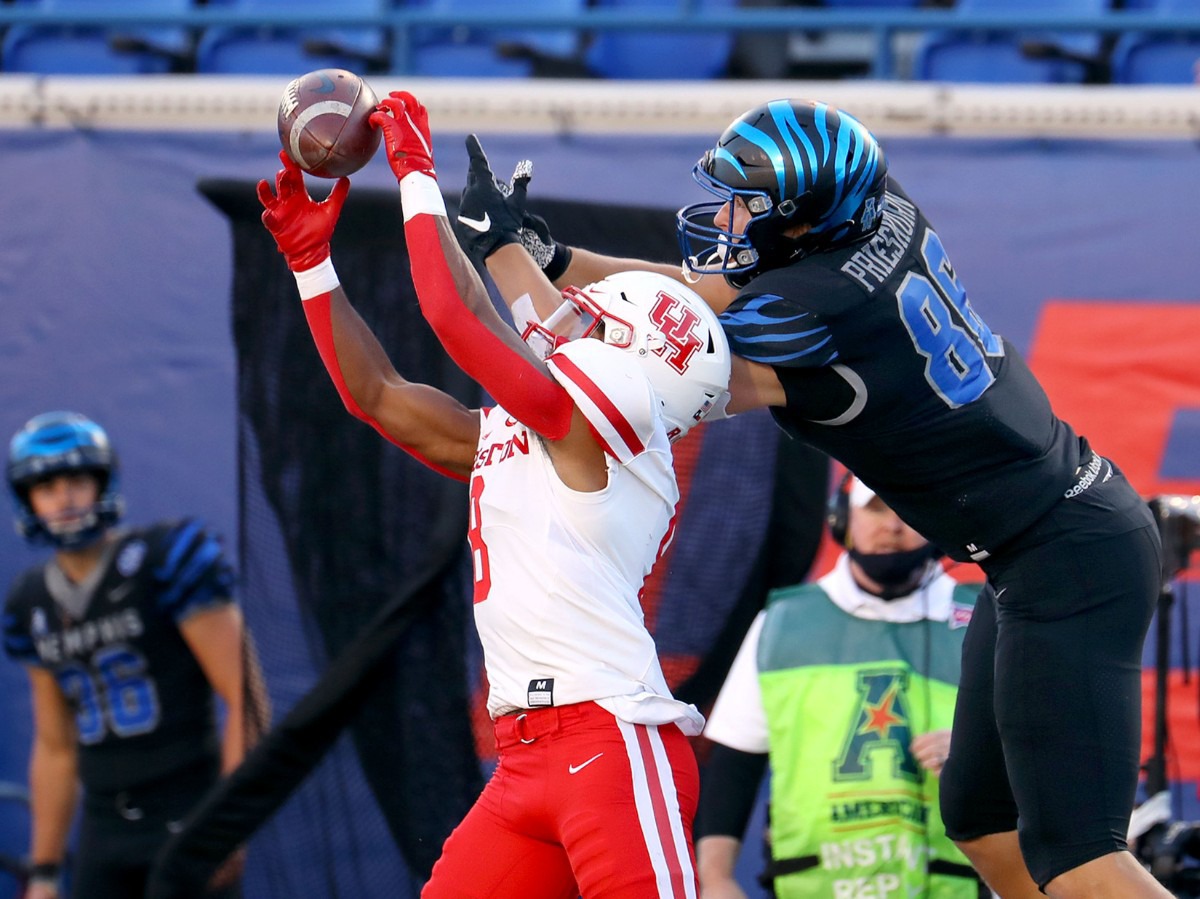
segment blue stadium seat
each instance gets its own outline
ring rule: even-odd
[[[823,6],[831,8],[914,8],[922,5],[922,0],[824,0]]]
[[[597,33],[585,56],[589,69],[598,76],[616,79],[709,79],[723,76],[728,66],[733,45],[733,34],[729,32],[700,32],[682,33],[614,30]],[[679,6],[679,0],[595,0],[593,7],[622,9],[632,11],[648,8],[671,9]],[[698,0],[697,5],[700,9],[731,9],[739,5],[737,0]]]
[[[386,70],[390,61],[390,44],[388,30],[382,27],[339,28],[239,27],[208,27],[201,36],[196,50],[196,71],[201,73],[298,75],[319,68],[333,67],[346,69],[361,74]],[[306,8],[326,12],[330,7],[328,0],[219,0],[219,5],[226,8],[277,13],[303,12]],[[337,0],[337,9],[347,12],[377,13],[387,9],[386,0]]]
[[[1002,83],[1083,83],[1104,69],[1101,36],[1094,32],[997,32],[963,30],[933,33],[925,36],[918,45],[914,60],[913,77],[917,80]],[[1090,13],[1100,15],[1110,10],[1110,0],[959,0],[955,8],[964,13],[981,12],[1009,14],[1017,20],[1028,12],[1051,13]]]
[[[1130,84],[1183,84],[1200,83],[1200,33],[1154,32],[1133,32],[1123,34],[1114,48],[1112,63],[1112,79],[1115,83]],[[1178,13],[1200,13],[1200,0],[1144,0],[1146,11],[1154,11],[1165,17]]]
[[[574,29],[489,29],[461,26],[419,28],[414,30],[411,52],[413,74],[440,77],[525,77],[536,74],[562,74],[553,70],[555,66],[568,70],[573,66],[582,71],[582,64],[579,60],[579,35]],[[586,8],[588,0],[522,0],[519,7],[509,6],[532,19],[540,15],[577,14]],[[425,0],[420,6],[436,12],[493,12],[499,8],[495,0]]]
[[[193,64],[193,32],[185,27],[121,27],[14,25],[5,32],[0,48],[0,71],[46,74],[91,75],[152,74],[190,70]],[[105,7],[106,12],[158,13],[190,11],[192,0],[111,0]],[[97,7],[95,0],[27,0],[21,5],[63,12],[78,10],[94,11]]]

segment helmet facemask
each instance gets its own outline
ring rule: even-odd
[[[705,189],[720,199],[716,202],[709,201],[686,206],[677,212],[677,232],[686,270],[700,274],[731,274],[753,271],[758,266],[759,254],[750,238],[750,228],[741,233],[732,231],[733,205],[740,197],[751,214],[750,225],[771,218],[774,202],[764,190],[736,190],[716,180],[705,168],[711,153],[693,167],[692,178]],[[715,223],[715,217],[723,209],[728,209],[729,228],[720,228]]]

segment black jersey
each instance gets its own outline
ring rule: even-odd
[[[992,331],[974,311],[936,232],[895,181],[889,178],[886,209],[878,233],[868,242],[811,256],[754,278],[720,317],[735,354],[773,366],[786,392],[788,406],[771,410],[783,429],[843,462],[914,528],[957,560],[980,559],[1043,515],[1072,485],[1086,449],[1069,426],[1054,415],[1046,395],[1015,349]]]
[[[179,631],[178,624],[199,610],[231,602],[234,577],[217,540],[194,519],[124,531],[108,547],[96,571],[83,584],[70,584],[54,560],[27,570],[17,577],[6,600],[3,625],[5,650],[14,660],[51,670],[75,712],[80,752],[80,777],[86,789],[100,793],[113,792],[167,775],[218,754],[212,687]]]

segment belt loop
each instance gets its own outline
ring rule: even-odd
[[[521,743],[526,745],[534,743],[537,737],[527,739],[522,735],[524,732],[524,725],[525,721],[528,717],[526,713],[521,713],[515,720],[515,730]]]

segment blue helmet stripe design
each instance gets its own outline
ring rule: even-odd
[[[793,194],[801,195],[808,190],[812,180],[812,173],[816,171],[828,153],[828,143],[824,141],[820,156],[811,141],[802,128],[791,105],[784,101],[774,101],[768,105],[777,130],[786,143],[795,171],[796,183]],[[785,198],[791,195],[786,189],[786,169],[782,166],[782,155],[780,161],[776,166],[779,196]],[[796,144],[797,137],[803,145],[803,156]]]
[[[839,151],[837,155],[839,166],[837,183],[842,190],[832,205],[826,226],[831,228],[843,225],[853,220],[863,206],[878,172],[880,161],[877,146],[860,124],[846,116],[841,116],[838,135]],[[850,155],[848,172],[841,161]]]
[[[874,235],[886,205],[887,163],[883,151],[865,125],[852,116],[824,103],[795,99],[777,99],[750,110],[733,122],[693,170],[693,178],[724,205],[742,197],[752,215],[737,217],[737,231],[732,214],[715,226],[716,211],[709,202],[686,205],[676,215],[677,231],[686,266],[694,272],[724,274],[734,286],[743,286],[752,274],[789,264],[806,255],[856,243]]]
[[[715,152],[715,157],[728,163],[736,169],[740,176],[745,177],[745,171],[739,160],[723,148],[718,148]]]
[[[26,481],[61,470],[103,466],[107,464],[110,452],[107,436],[95,423],[82,418],[56,414],[55,417],[43,416],[44,421],[32,427],[27,426],[13,438],[10,450],[9,475],[12,481]]]
[[[847,182],[846,159],[848,150],[857,149],[857,145],[853,144],[847,121],[844,117],[839,117],[836,139],[838,152],[834,153],[834,182],[835,188],[833,198],[830,204],[830,214],[823,224],[827,227],[841,224],[847,218],[839,213],[851,192],[850,186]],[[851,171],[857,167],[857,157],[851,161]]]
[[[762,149],[770,161],[775,171],[779,189],[782,194],[784,188],[785,180],[784,160],[779,145],[767,135],[758,129],[744,123],[739,123],[734,129],[747,140]],[[738,162],[737,169],[744,175],[744,170]],[[726,151],[723,158],[732,158]]]
[[[815,161],[803,186],[803,190],[798,189],[796,193],[801,194],[808,190],[817,177],[817,171],[826,164],[830,157],[831,149],[829,140],[827,119],[828,113],[827,104],[817,103],[814,107],[814,121],[821,138],[821,152],[819,160]],[[795,114],[792,110],[792,117],[795,122]]]

